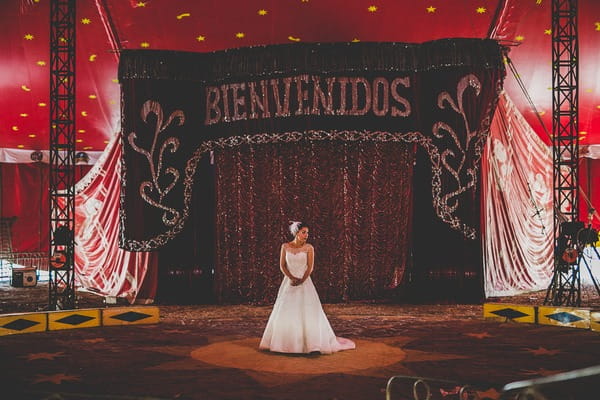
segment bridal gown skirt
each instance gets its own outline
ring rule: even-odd
[[[323,354],[327,354],[343,350],[354,349],[356,345],[351,340],[336,337],[324,312],[315,287],[310,277],[302,284],[293,287],[289,278],[285,277],[280,287],[277,298],[265,329],[259,348],[265,350],[286,353],[304,353],[319,352]]]

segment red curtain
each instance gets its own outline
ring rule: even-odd
[[[498,107],[492,123],[482,165],[482,215],[485,280],[485,293],[487,297],[513,295],[518,293],[548,288],[553,271],[553,207],[552,158],[551,149],[546,146],[526,122],[505,92],[499,98]]]
[[[316,249],[314,280],[322,300],[328,302],[380,297],[399,284],[406,266],[411,233],[412,170],[415,147],[404,143],[348,142],[314,142],[244,145],[215,152],[216,172],[216,222],[217,232],[215,280],[216,297],[219,302],[245,302],[268,303],[273,301],[282,278],[279,268],[279,251],[282,242],[292,240],[287,228],[289,220],[302,220],[310,225],[310,240]]]
[[[48,190],[48,165],[40,163],[16,164],[3,162],[0,166],[0,175],[1,187],[0,212],[2,218],[14,218],[11,226],[12,246],[13,252],[36,252],[47,251],[49,239],[48,234],[49,197]]]
[[[587,226],[590,222],[595,230],[600,230],[600,178],[600,158],[593,158],[584,157],[580,158],[579,179],[580,192],[579,193],[579,210],[580,220],[585,222]],[[600,240],[597,246],[600,247]]]
[[[131,302],[144,303],[152,302],[156,293],[158,258],[155,252],[129,252],[118,247],[120,231],[119,227],[120,175],[120,160],[121,148],[118,144],[118,140],[114,139],[108,145],[103,155],[89,173],[76,184],[75,213],[75,258],[76,278],[81,286],[109,296],[123,297]]]

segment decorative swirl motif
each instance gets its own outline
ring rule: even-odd
[[[165,168],[163,174],[163,158],[166,151],[174,153],[178,150],[180,142],[177,138],[171,137],[167,138],[161,145],[158,151],[158,160],[155,165],[155,152],[159,135],[177,119],[177,125],[180,126],[184,124],[185,120],[184,114],[181,110],[177,110],[171,113],[167,121],[163,123],[163,111],[161,105],[157,102],[149,100],[144,103],[141,112],[141,117],[144,122],[149,123],[148,118],[150,114],[156,115],[156,123],[153,140],[150,150],[146,150],[135,143],[137,136],[135,132],[131,132],[128,136],[128,141],[131,147],[137,152],[144,155],[148,162],[150,169],[152,181],[144,181],[140,184],[139,193],[144,201],[154,207],[164,210],[162,220],[165,225],[171,227],[177,224],[181,217],[180,212],[173,208],[166,206],[163,202],[168,194],[178,182],[180,177],[179,171],[172,167]],[[168,176],[166,186],[162,186],[159,182],[160,177],[164,182]]]
[[[449,107],[462,117],[466,131],[464,145],[460,140],[454,129],[445,122],[439,121],[433,125],[432,132],[434,137],[441,139],[445,136],[449,136],[456,147],[455,149],[444,149],[439,158],[445,172],[442,178],[450,178],[454,180],[456,189],[448,193],[441,194],[442,186],[438,187],[432,186],[433,199],[437,214],[445,222],[450,224],[454,229],[462,230],[466,237],[475,238],[475,229],[464,226],[453,214],[459,206],[459,196],[477,185],[477,163],[481,151],[480,147],[482,142],[480,137],[473,141],[478,135],[484,136],[479,129],[471,130],[468,118],[463,105],[463,98],[466,90],[470,88],[474,90],[475,97],[480,95],[482,85],[476,75],[468,74],[461,79],[457,85],[456,102],[449,93],[445,91],[439,94],[437,104],[440,109],[445,109]],[[476,156],[471,161],[471,165],[465,166],[467,155],[472,147]]]
[[[151,111],[158,117],[153,145],[149,152],[135,145],[136,134],[132,132],[129,136],[129,142],[134,150],[146,156],[151,168],[153,182],[145,182],[140,185],[140,195],[150,204],[165,211],[163,222],[171,228],[146,240],[126,239],[123,234],[126,215],[121,206],[121,247],[131,251],[148,251],[156,249],[169,242],[182,230],[190,212],[194,178],[199,161],[212,150],[224,148],[232,148],[245,144],[290,143],[303,140],[316,141],[337,140],[351,142],[359,141],[415,143],[424,148],[428,154],[431,163],[433,207],[440,218],[454,229],[462,233],[466,238],[475,239],[477,232],[475,228],[466,224],[454,214],[459,205],[459,195],[474,187],[477,183],[478,162],[481,156],[491,120],[491,113],[497,102],[497,96],[488,104],[484,119],[480,123],[478,129],[471,131],[466,113],[463,107],[463,96],[467,88],[473,88],[478,97],[481,87],[478,78],[471,74],[462,78],[457,86],[457,102],[445,91],[438,96],[438,105],[442,110],[448,106],[463,117],[466,129],[466,139],[464,145],[459,139],[454,129],[449,125],[441,121],[434,124],[432,131],[433,135],[425,135],[420,132],[342,131],[295,131],[283,133],[269,133],[235,136],[202,142],[187,161],[184,172],[183,183],[183,209],[174,210],[161,203],[163,199],[179,180],[179,172],[173,168],[166,168],[163,175],[169,175],[173,178],[164,189],[159,186],[152,159],[157,137],[177,116],[181,119],[179,125],[183,124],[183,114],[180,110],[172,113],[166,124],[162,125],[162,110],[159,104],[151,101],[145,102],[141,117],[145,120]],[[162,169],[162,158],[165,151],[176,152],[179,146],[177,139],[169,138],[162,144],[156,169],[159,173]],[[453,150],[447,149],[443,151],[432,141],[443,138],[448,134],[457,148]],[[449,193],[443,193],[442,181],[448,176],[457,182],[457,189]],[[502,80],[496,81],[496,94],[502,89]],[[470,152],[469,166],[465,169],[465,163]],[[127,176],[123,163],[123,177]],[[452,160],[457,162],[452,166]]]
[[[291,143],[305,140],[312,141],[338,141],[354,142],[359,141],[416,143],[425,148],[430,156],[433,172],[432,183],[439,193],[441,186],[441,180],[440,155],[437,147],[433,144],[431,139],[418,132],[408,132],[404,133],[394,132],[368,131],[317,131],[311,130],[303,132],[295,131],[284,133],[267,133],[252,135],[235,136],[202,142],[186,163],[185,174],[183,181],[184,189],[184,206],[179,217],[168,231],[159,234],[147,240],[126,239],[122,233],[120,238],[122,247],[130,251],[148,251],[156,249],[172,240],[183,228],[186,220],[189,216],[190,212],[194,178],[199,161],[213,149],[233,148],[245,144]],[[124,232],[123,225],[126,217],[122,206],[120,211],[122,228],[120,232]]]

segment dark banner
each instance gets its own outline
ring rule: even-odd
[[[236,49],[212,53],[188,53],[165,51],[123,51],[118,74],[122,87],[123,176],[121,213],[122,247],[132,251],[146,251],[161,247],[180,232],[189,216],[193,191],[195,175],[199,160],[215,151],[245,144],[299,143],[307,141],[380,142],[416,143],[427,152],[431,166],[431,187],[433,206],[439,218],[469,239],[477,236],[479,222],[460,213],[471,209],[481,151],[504,75],[503,50],[495,41],[474,39],[447,39],[422,44],[378,43],[293,44]]]

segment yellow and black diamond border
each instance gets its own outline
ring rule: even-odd
[[[107,326],[118,326],[159,323],[159,308],[154,306],[133,306],[131,307],[118,307],[91,309],[79,309],[64,311],[54,311],[31,313],[8,314],[0,315],[0,336],[36,332]]]
[[[524,305],[501,303],[484,303],[483,308],[483,317],[500,321],[508,321],[575,328],[584,329],[589,329],[600,333],[600,311],[586,308]]]

